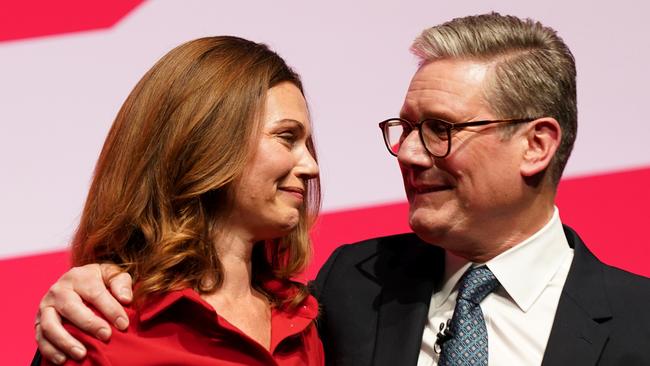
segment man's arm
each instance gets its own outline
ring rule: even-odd
[[[132,299],[132,281],[130,275],[121,271],[115,264],[91,264],[80,267],[72,268],[53,284],[40,302],[35,324],[36,341],[43,357],[56,364],[62,364],[66,359],[66,355],[78,360],[82,359],[86,354],[86,349],[79,341],[71,336],[63,327],[61,317],[65,319],[83,331],[105,341],[111,337],[111,328],[107,320],[111,322],[117,329],[123,330],[128,327],[128,317],[120,302],[127,305]],[[107,321],[99,317],[85,305],[84,301],[91,305],[106,317]]]

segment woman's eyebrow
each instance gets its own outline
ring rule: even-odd
[[[287,118],[285,119],[281,119],[275,122],[275,124],[281,125],[284,124],[289,124],[293,125],[297,127],[302,131],[305,131],[305,127],[303,123],[300,121],[293,119]]]

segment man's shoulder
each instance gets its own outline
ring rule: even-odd
[[[624,324],[625,329],[643,324],[643,328],[650,325],[650,314],[647,310],[647,305],[650,301],[650,278],[635,274],[608,264],[604,263],[594,255],[574,231],[565,226],[565,233],[569,242],[574,249],[574,262],[565,286],[565,291],[580,299],[582,306],[599,310],[593,312],[613,314],[615,324]],[[599,307],[602,303],[607,304],[605,308]]]
[[[443,268],[439,264],[444,252],[441,248],[424,242],[412,233],[401,234],[374,238],[355,243],[342,245],[335,250],[321,268],[314,283],[316,291],[325,289],[327,283],[333,283],[337,286],[355,286],[359,285],[380,286],[388,280],[403,276],[414,277],[429,276],[429,272]]]
[[[580,264],[586,264],[602,270],[604,285],[610,289],[609,291],[624,291],[628,290],[635,291],[639,291],[643,294],[650,296],[650,278],[639,275],[603,262],[595,255],[591,251],[585,244],[574,230],[565,225],[565,234],[570,244],[576,253],[574,259],[583,262]]]
[[[397,255],[404,253],[410,253],[412,250],[421,248],[426,246],[430,246],[430,244],[425,243],[413,233],[398,234],[373,238],[353,243],[345,244],[341,245],[330,255],[338,259],[351,260],[371,255],[376,255],[382,253]]]
[[[618,293],[628,293],[634,296],[640,296],[645,299],[650,299],[650,278],[619,268],[610,265],[604,264],[604,271],[607,287]]]
[[[628,314],[635,314],[636,319],[640,322],[643,322],[646,326],[650,326],[650,313],[647,308],[650,303],[650,278],[607,264],[602,263],[603,282],[603,286],[610,302],[611,311],[615,314],[625,313]]]

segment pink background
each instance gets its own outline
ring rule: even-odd
[[[579,128],[578,141],[563,180],[557,202],[563,221],[577,229],[594,252],[604,261],[650,277],[648,241],[643,232],[650,218],[650,147],[650,128],[647,121],[650,45],[645,24],[650,5],[643,1],[617,1],[616,6],[584,1],[492,1],[489,6],[480,1],[332,1],[316,3],[283,1],[265,2],[241,1],[226,3],[206,0],[104,1],[68,0],[64,2],[3,0],[0,4],[0,166],[3,172],[0,181],[0,281],[3,297],[0,322],[6,329],[0,336],[3,353],[2,364],[24,364],[30,361],[34,347],[32,326],[38,300],[51,282],[68,267],[65,249],[80,213],[96,158],[115,113],[134,84],[159,57],[179,43],[205,35],[232,34],[269,44],[303,75],[320,157],[324,193],[323,214],[314,232],[315,261],[306,275],[310,279],[336,245],[378,235],[407,231],[403,189],[395,160],[385,151],[376,122],[397,114],[417,60],[407,51],[411,41],[422,29],[457,16],[493,11],[534,18],[556,29],[576,55],[578,71]]]

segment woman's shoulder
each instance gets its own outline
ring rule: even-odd
[[[74,337],[87,347],[87,356],[83,363],[70,363],[70,365],[86,364],[90,365],[149,364],[160,354],[173,354],[178,345],[174,341],[176,328],[183,328],[183,324],[180,323],[181,317],[168,316],[173,312],[173,305],[186,295],[188,291],[181,290],[151,297],[141,303],[128,305],[124,308],[129,321],[129,326],[123,331],[116,328],[114,324],[110,324],[110,337],[108,341],[103,341],[97,338],[96,335],[87,333],[68,322],[64,322],[65,329]],[[97,315],[102,316],[97,310],[90,307]],[[177,351],[184,351],[182,348]]]
[[[134,308],[128,305],[125,309],[129,320],[129,327],[125,331],[121,331],[115,327],[115,325],[109,323],[108,333],[110,333],[110,337],[107,341],[103,341],[98,338],[98,334],[90,334],[80,329],[67,321],[63,320],[63,326],[70,334],[85,346],[86,350],[86,357],[80,361],[76,361],[68,359],[65,365],[112,365],[119,364],[120,360],[111,358],[111,349],[115,348],[117,344],[128,344],[129,342],[123,339],[133,337],[133,323],[137,316]],[[102,315],[94,308],[89,306],[94,313],[101,317]],[[106,328],[101,328],[99,332],[107,332]],[[124,361],[127,361],[125,357]]]

